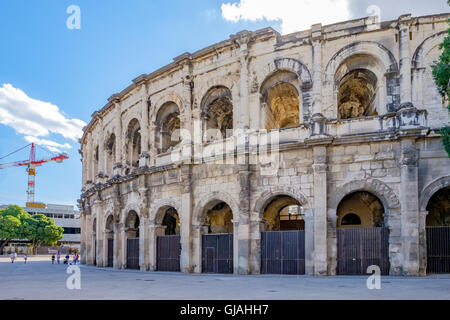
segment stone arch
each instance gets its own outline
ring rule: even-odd
[[[117,140],[115,132],[115,130],[114,130],[110,133],[108,133],[107,138],[104,143],[105,156],[107,157],[106,166],[106,170],[105,174],[112,178],[113,174],[113,167],[116,162],[116,146]]]
[[[115,219],[114,214],[112,212],[108,211],[103,217],[102,225],[103,227],[103,232],[110,232],[114,230],[108,230],[106,229],[109,218],[112,218],[112,221],[114,225]]]
[[[231,97],[232,101],[236,99],[237,96],[238,98],[239,92],[237,91],[239,86],[235,85],[235,83],[232,79],[231,77],[214,77],[208,80],[207,80],[205,85],[199,90],[198,97],[200,97],[201,101],[200,102],[200,106],[202,106],[202,101],[203,103],[204,98],[212,88],[217,87],[225,87],[229,89],[231,93]]]
[[[413,68],[421,68],[425,67],[424,64],[424,60],[427,54],[434,48],[442,43],[444,39],[447,32],[448,31],[442,31],[426,38],[416,49],[412,58],[412,64]]]
[[[446,176],[438,179],[431,183],[423,189],[422,194],[419,201],[420,209],[421,212],[426,212],[426,209],[430,200],[436,192],[437,192],[442,189],[450,186],[450,176]]]
[[[125,225],[127,219],[130,212],[135,211],[138,216],[140,220],[142,218],[141,215],[139,208],[135,205],[128,205],[122,210],[121,219],[121,224],[124,225]]]
[[[379,107],[378,114],[395,111],[400,103],[399,98],[399,94],[394,90],[387,90],[387,88],[394,87],[398,87],[398,64],[392,52],[382,45],[376,42],[368,41],[354,42],[344,47],[334,54],[325,68],[324,105],[326,109],[327,116],[331,116],[337,118],[337,109],[336,105],[338,98],[338,88],[343,78],[350,73],[359,70],[367,70],[374,73],[377,79],[377,91],[379,91],[375,98],[379,99],[375,105]],[[351,62],[349,66],[344,63]]]
[[[187,104],[174,90],[171,91],[159,97],[152,105],[153,106],[151,110],[150,117],[150,123],[155,124],[157,115],[160,110],[167,102],[171,102],[175,103],[178,107],[180,111],[180,114],[184,114]]]
[[[291,58],[277,58],[266,66],[263,73],[263,79],[259,87],[261,106],[266,106],[267,101],[267,97],[270,91],[276,87],[280,87],[284,84],[290,84],[296,89],[296,98],[291,100],[297,100],[298,108],[296,117],[298,117],[298,124],[309,120],[310,114],[311,100],[310,100],[312,85],[312,81],[310,72],[304,64],[298,60]],[[295,77],[289,77],[290,73]],[[291,94],[293,98],[295,96]]]
[[[172,101],[167,101],[159,108],[156,114],[155,125],[155,141],[157,149],[160,153],[167,152],[170,148],[174,147],[180,142],[172,141],[174,134],[181,129],[181,117],[179,105]]]
[[[194,224],[199,225],[204,221],[205,221],[206,215],[207,210],[213,208],[216,203],[224,202],[231,208],[233,216],[233,221],[238,223],[239,219],[239,207],[236,202],[232,196],[225,192],[220,192],[216,191],[204,197],[202,197],[198,204],[195,206],[193,218]]]
[[[141,138],[142,140],[141,132],[142,128],[140,123],[137,118],[132,118],[128,123],[126,127],[125,149],[127,153],[127,161],[130,166],[134,167],[138,167],[139,163],[140,153],[142,152],[141,147]]]
[[[360,191],[366,191],[371,193],[375,196],[379,198],[383,205],[385,210],[385,215],[391,210],[400,208],[400,203],[398,198],[394,191],[382,181],[375,179],[369,179],[367,180],[362,180],[354,181],[350,182],[339,188],[335,192],[331,193],[331,195],[328,199],[328,208],[336,212],[338,207],[340,203],[347,195]]]
[[[234,127],[235,110],[232,93],[229,87],[219,85],[210,88],[202,98],[201,105],[202,117],[205,134],[209,130],[219,130],[223,139],[227,137],[227,130],[232,130]],[[217,139],[214,132],[208,134],[207,140],[209,141]]]
[[[151,206],[150,218],[150,222],[155,224],[156,225],[161,225],[165,213],[165,209],[172,207],[173,208],[179,213],[181,212],[181,205],[180,200],[176,199],[164,199],[153,203]]]
[[[287,196],[291,197],[299,202],[302,207],[306,209],[310,209],[309,201],[307,199],[300,191],[294,188],[290,187],[277,187],[277,188],[265,191],[259,196],[254,206],[253,211],[258,214],[259,217],[262,218],[263,210],[274,197],[279,196]]]

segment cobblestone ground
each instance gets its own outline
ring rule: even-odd
[[[7,257],[0,257],[0,299],[41,299],[45,300],[102,299],[125,300],[129,299],[148,300],[212,299],[241,300],[263,299],[268,300],[276,299],[299,300],[322,299],[330,300],[339,299],[417,299],[450,300],[450,275],[431,276],[423,278],[382,277],[382,290],[369,290],[366,286],[367,277],[331,277],[321,278],[302,276],[243,276],[209,275],[190,275],[170,273],[142,273],[138,271],[124,271],[81,266],[81,290],[68,290],[65,283],[69,276],[66,272],[67,265],[52,265],[49,257],[31,257],[26,265],[20,256],[13,265]]]

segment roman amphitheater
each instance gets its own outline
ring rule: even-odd
[[[270,27],[253,32],[242,31],[219,43],[193,53],[185,53],[173,59],[172,63],[152,73],[139,76],[122,92],[112,95],[105,106],[94,113],[80,140],[83,170],[82,193],[79,203],[82,214],[82,263],[101,267],[194,273],[343,275],[366,274],[369,266],[378,266],[383,275],[424,275],[428,273],[450,272],[450,161],[440,141],[439,128],[450,125],[448,111],[434,84],[431,67],[440,55],[439,45],[444,41],[450,13],[420,17],[404,15],[393,21],[380,22],[376,16],[324,26],[317,24],[305,31],[282,36]]]

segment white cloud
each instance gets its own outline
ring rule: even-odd
[[[63,144],[58,143],[53,141],[44,139],[40,139],[36,137],[30,136],[24,136],[25,140],[31,143],[34,143],[38,145],[44,146],[49,150],[53,152],[60,153],[61,153],[61,149],[71,149],[72,147],[71,145],[67,143]]]
[[[75,141],[82,136],[82,129],[86,124],[82,121],[78,119],[69,119],[64,116],[56,105],[30,98],[27,94],[9,84],[4,84],[0,89],[0,123],[12,127],[17,133],[35,137],[44,137],[48,136],[52,133],[61,135],[65,138]],[[55,148],[55,146],[47,143],[47,146]]]
[[[246,20],[254,22],[259,20],[266,19],[269,21],[281,21],[281,32],[285,34],[308,29],[315,23],[329,24],[350,19],[349,0],[240,0],[239,3],[223,3],[221,8],[223,18],[229,21],[236,22],[240,20]]]

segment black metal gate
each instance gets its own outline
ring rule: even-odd
[[[94,266],[97,266],[97,240],[95,240],[94,243],[94,258],[93,262]]]
[[[274,232],[263,232],[261,235],[261,274],[284,274],[305,275],[305,231],[276,231]]]
[[[446,273],[450,273],[450,227],[426,227],[427,243],[427,273],[432,274]]]
[[[181,240],[180,235],[172,235],[168,236],[161,236],[157,237],[157,270],[160,271],[175,272],[179,272],[180,270]]]
[[[114,254],[114,239],[108,239],[108,243],[107,252],[108,253],[107,260],[107,267],[113,268]]]
[[[127,239],[127,269],[139,269],[139,238],[135,238],[137,239]]]
[[[233,234],[209,234],[202,236],[202,269],[203,273],[220,273],[224,274],[233,273]]]
[[[337,229],[337,269],[336,271],[338,275],[367,275],[367,267],[374,265],[380,267],[382,275],[389,275],[390,264],[389,259],[389,228],[352,228],[350,229]]]

